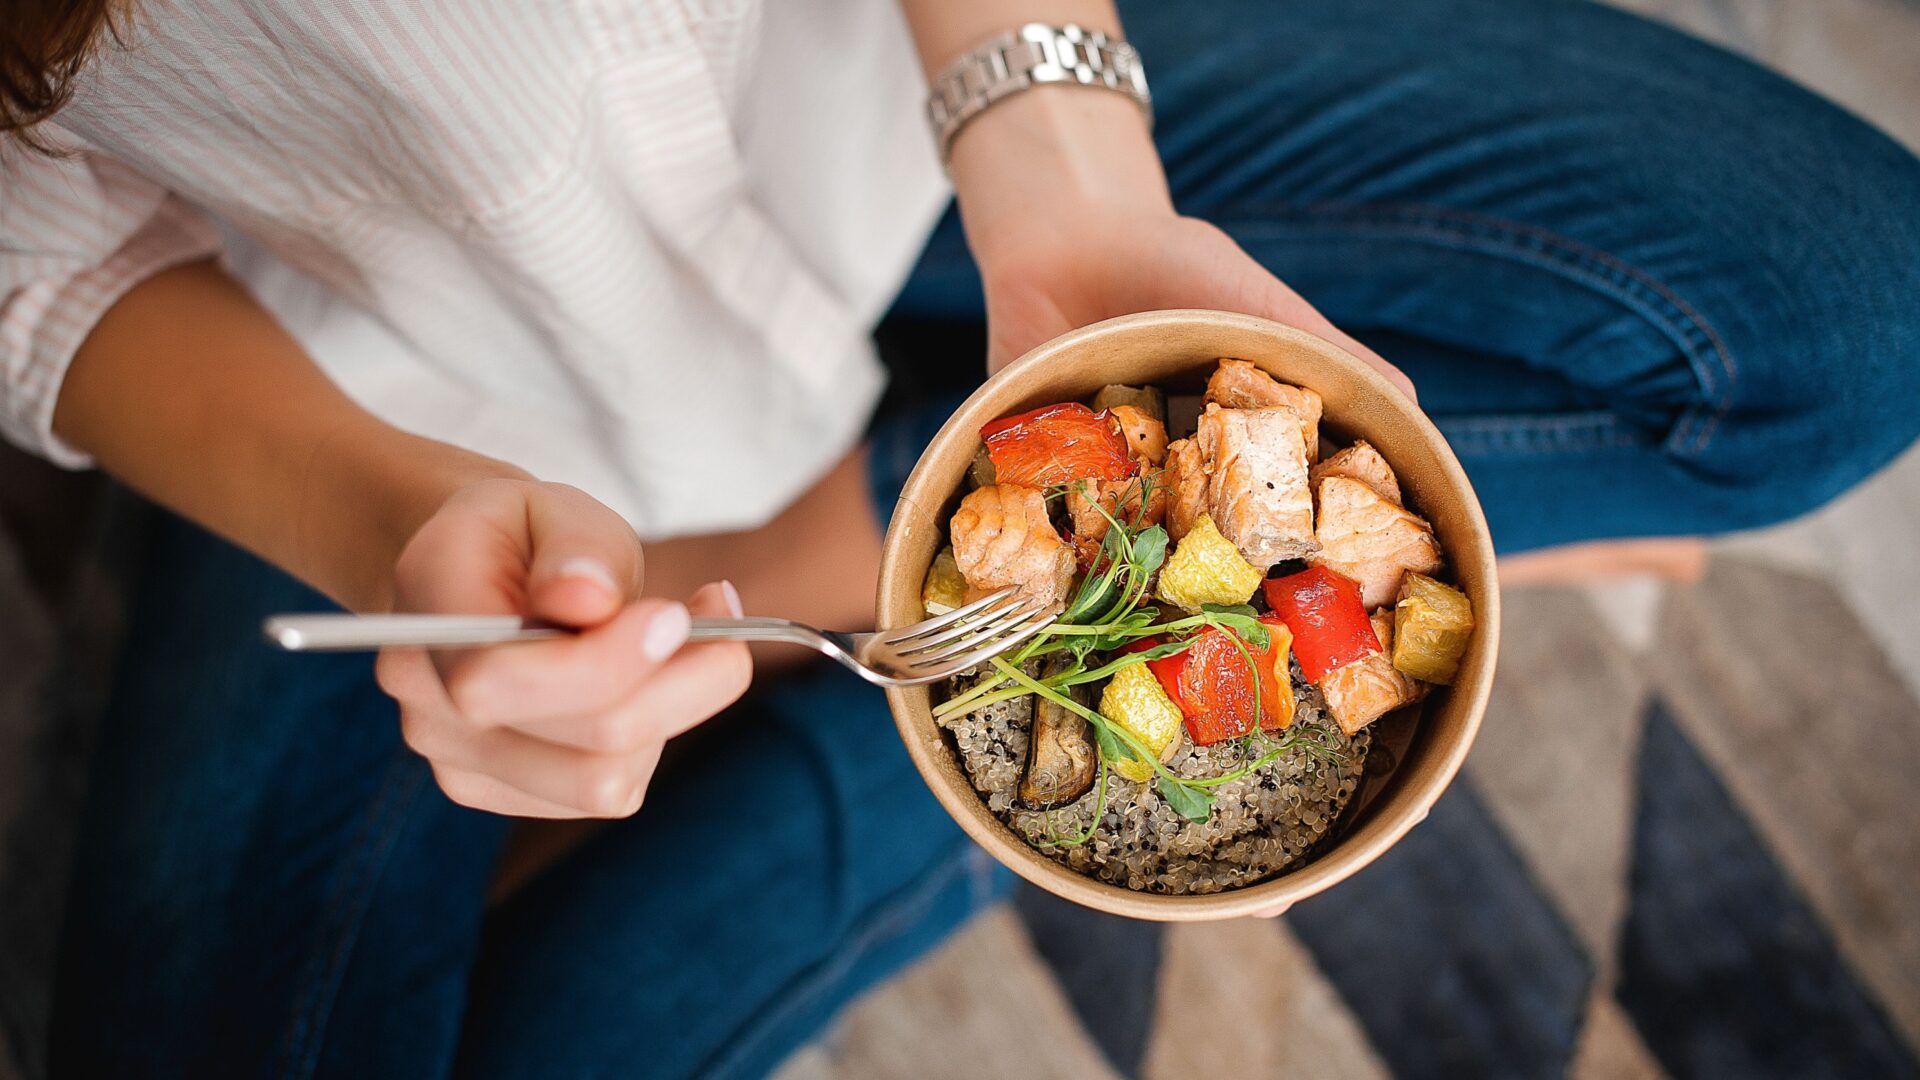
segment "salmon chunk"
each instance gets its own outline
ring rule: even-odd
[[[1321,481],[1328,476],[1342,476],[1365,483],[1388,501],[1397,506],[1403,505],[1399,484],[1391,468],[1377,450],[1364,440],[1358,440],[1351,446],[1337,452],[1312,467],[1310,471],[1310,485],[1318,492]]]
[[[1168,500],[1166,487],[1158,477],[1150,484],[1143,476],[1115,481],[1091,480],[1086,482],[1084,495],[1080,484],[1070,488],[1066,497],[1078,565],[1083,569],[1091,566],[1111,525],[1108,515],[1130,525],[1141,512],[1141,494],[1143,487],[1147,493],[1146,504],[1139,528],[1162,523],[1167,512]],[[1095,506],[1094,497],[1105,510],[1105,515]]]
[[[1383,649],[1328,673],[1319,682],[1329,712],[1345,733],[1351,736],[1375,720],[1391,711],[1420,700],[1427,692],[1429,686],[1397,670],[1391,662],[1393,622],[1391,611],[1374,613],[1371,620]]]
[[[965,496],[952,520],[950,530],[956,565],[974,594],[986,594],[1013,584],[1049,602],[1066,600],[1075,568],[1073,548],[1061,538],[1050,521],[1043,493],[1036,488],[1003,484],[978,488]]]
[[[1323,413],[1323,401],[1315,391],[1280,382],[1249,361],[1223,358],[1207,384],[1205,400],[1227,409],[1284,406],[1293,410],[1299,418],[1308,461],[1313,462],[1319,459],[1319,426]]]
[[[1286,407],[1225,409],[1210,403],[1201,417],[1195,438],[1211,468],[1208,490],[1208,512],[1221,533],[1234,543],[1248,563],[1263,571],[1282,560],[1306,556],[1319,549],[1314,537],[1313,511],[1304,441],[1296,412]]]
[[[1119,425],[1130,455],[1146,464],[1159,465],[1165,460],[1168,446],[1168,439],[1165,423],[1142,408],[1129,405],[1118,405],[1109,410]]]
[[[1200,515],[1206,512],[1210,471],[1196,439],[1180,439],[1168,445],[1165,464],[1158,483],[1169,494],[1165,522],[1170,538],[1177,541],[1186,535]]]
[[[1363,605],[1370,611],[1395,599],[1406,570],[1431,573],[1443,565],[1439,547],[1428,522],[1389,501],[1367,483],[1344,476],[1331,475],[1322,478],[1319,488],[1318,554],[1311,560],[1360,583]]]

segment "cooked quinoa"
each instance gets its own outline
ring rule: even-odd
[[[1100,825],[1083,845],[1061,844],[1087,830],[1098,801],[1098,785],[1074,802],[1049,812],[1021,807],[1016,793],[1027,755],[1033,700],[1030,696],[992,704],[964,715],[942,719],[967,774],[992,811],[1045,855],[1078,871],[1134,890],[1165,894],[1210,893],[1259,881],[1303,860],[1331,830],[1358,785],[1370,739],[1366,729],[1349,739],[1327,717],[1319,690],[1296,683],[1297,713],[1285,736],[1307,735],[1331,754],[1297,748],[1244,777],[1214,789],[1216,798],[1208,821],[1197,823],[1182,817],[1147,784],[1126,780],[1109,770],[1107,800]],[[1206,747],[1185,743],[1167,767],[1178,776],[1194,779],[1223,775],[1246,763],[1248,751],[1239,741]],[[974,683],[974,675],[954,679],[955,693]]]

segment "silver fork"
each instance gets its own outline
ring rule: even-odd
[[[786,643],[807,647],[833,658],[875,685],[906,686],[938,681],[995,657],[1035,636],[1060,614],[1060,603],[1044,603],[1012,586],[944,614],[892,630],[858,633],[821,630],[784,619],[760,617],[693,617],[690,640]],[[262,628],[270,641],[289,651],[363,651],[391,646],[433,648],[474,646],[551,639],[573,631],[525,621],[516,616],[383,614],[282,614],[267,619]]]

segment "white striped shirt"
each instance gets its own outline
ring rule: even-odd
[[[78,153],[55,159],[0,145],[0,433],[65,465],[87,464],[48,429],[64,368],[101,313],[143,276],[225,247],[228,262],[342,387],[389,421],[583,487],[625,514],[648,538],[754,525],[770,517],[853,444],[882,384],[866,335],[908,270],[948,194],[918,111],[924,92],[894,0],[474,0],[197,0],[135,4],[137,23],[124,48],[106,42],[48,133]]]

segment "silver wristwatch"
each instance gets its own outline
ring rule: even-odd
[[[953,60],[933,82],[928,101],[928,116],[942,162],[946,162],[952,140],[963,125],[997,101],[1035,85],[1062,84],[1102,87],[1132,96],[1151,126],[1151,98],[1138,52],[1125,41],[1112,39],[1099,31],[1087,31],[1076,25],[1055,26],[1033,23],[993,39]]]

